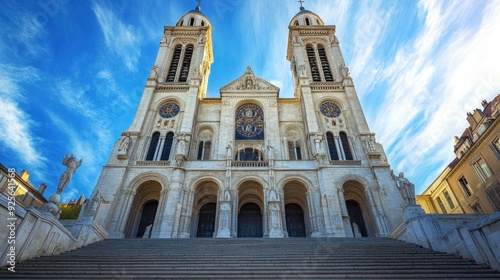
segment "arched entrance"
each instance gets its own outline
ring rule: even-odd
[[[350,228],[346,228],[354,235],[359,231],[360,236],[375,236],[374,226],[375,222],[371,213],[368,201],[365,196],[365,187],[359,182],[355,180],[351,180],[346,182],[343,186],[345,203],[347,210],[350,222]]]
[[[285,205],[286,225],[289,238],[290,237],[305,237],[306,235],[304,217],[304,213],[300,205],[293,203]]]
[[[155,219],[156,213],[158,206],[158,201],[153,200],[146,203],[143,208],[142,213],[137,231],[135,238],[136,237],[141,238],[144,236],[145,230],[147,226],[152,225]]]
[[[190,236],[203,237],[213,237],[217,224],[217,200],[219,188],[217,183],[211,180],[204,180],[198,184],[195,188],[193,207],[192,224]]]
[[[150,225],[154,225],[160,197],[160,193],[162,189],[161,185],[158,181],[150,180],[141,184],[137,189],[125,229],[124,233],[127,238],[142,238],[145,232],[146,227]]]
[[[346,205],[349,217],[350,218],[351,228],[355,233],[357,229],[359,231],[363,237],[367,237],[366,227],[363,218],[362,210],[357,202],[353,200],[346,200]]]
[[[200,208],[198,222],[197,230],[197,234],[196,237],[213,237],[215,226],[216,210],[217,204],[212,202],[211,203],[207,203]]]
[[[262,184],[254,180],[249,180],[242,183],[238,186],[238,202],[237,207],[238,219],[235,225],[236,229],[234,233],[237,237],[263,237],[267,232],[264,204],[264,197]]]
[[[238,217],[238,237],[263,237],[262,219],[262,215],[260,207],[254,203],[245,203],[240,209]]]
[[[307,232],[311,231],[308,217],[309,217],[308,211],[307,196],[307,189],[302,182],[293,180],[284,184],[283,188],[285,208],[285,215],[286,229],[289,237],[307,237]]]

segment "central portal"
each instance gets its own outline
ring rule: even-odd
[[[246,203],[241,207],[240,212],[238,216],[238,237],[263,237],[262,220],[262,216],[260,207],[254,203]]]

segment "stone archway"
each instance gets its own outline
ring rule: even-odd
[[[289,237],[303,237],[307,236],[307,232],[310,232],[310,225],[308,217],[309,216],[309,212],[307,200],[307,189],[301,182],[295,181],[288,181],[283,187],[285,209],[285,213],[286,229]]]
[[[239,186],[238,193],[238,212],[237,235],[239,237],[263,237],[265,229],[264,226],[264,197],[262,185],[255,181],[246,181]]]
[[[129,238],[142,238],[145,232],[146,226],[153,225],[157,222],[155,220],[157,216],[158,206],[160,199],[160,193],[162,189],[161,185],[158,181],[150,180],[142,183],[137,189],[131,209],[125,231],[125,236]]]
[[[219,189],[218,184],[213,181],[201,181],[195,188],[193,203],[192,232],[191,236],[202,237],[213,237],[217,227],[217,200]]]
[[[365,196],[365,188],[360,182],[353,180],[345,182],[343,186],[345,203],[349,217],[350,223],[350,228],[347,230],[351,230],[354,236],[359,235],[364,236],[375,236],[373,215],[370,210],[371,208],[368,201]]]

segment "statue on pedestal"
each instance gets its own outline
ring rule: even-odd
[[[409,205],[416,205],[415,192],[415,185],[411,183],[408,179],[404,177],[404,173],[400,172],[398,176],[397,178],[396,176],[396,182],[398,186],[400,192],[402,196],[404,201]]]
[[[69,183],[73,175],[77,168],[79,168],[82,163],[82,159],[80,159],[77,163],[76,159],[73,154],[68,158],[67,154],[66,154],[63,159],[62,164],[68,167],[66,169],[60,177],[58,186],[56,194],[60,195],[64,190]]]

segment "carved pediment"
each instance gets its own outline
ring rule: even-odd
[[[279,88],[272,84],[254,75],[253,71],[251,69],[249,65],[244,75],[221,88],[221,92],[263,92],[279,92]]]

